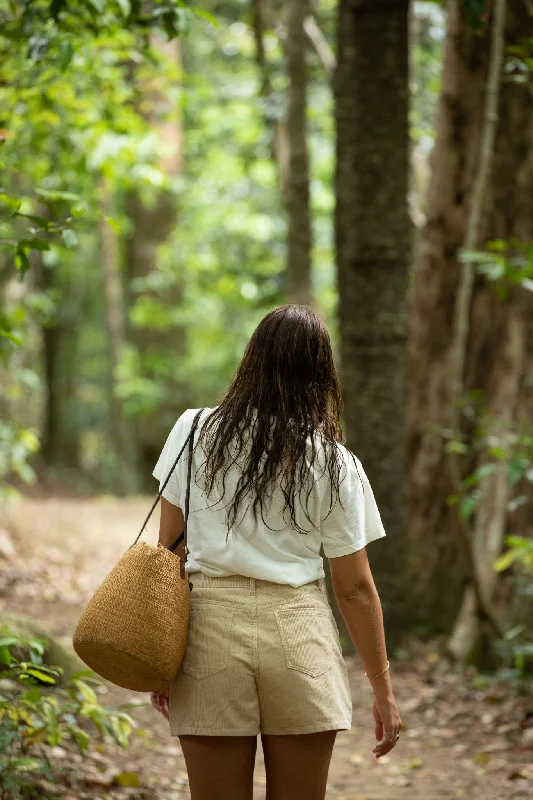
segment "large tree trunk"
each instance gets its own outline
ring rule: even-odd
[[[388,537],[371,548],[372,567],[382,603],[389,647],[400,641],[402,626],[404,544],[403,519],[404,428],[404,398],[408,271],[411,254],[411,225],[407,205],[409,149],[408,116],[408,0],[339,0],[337,63],[335,87],[337,138],[336,193],[336,246],[337,252],[342,375],[348,443],[361,460],[373,486]]]
[[[286,48],[288,77],[289,81],[287,115],[288,170],[284,190],[288,221],[286,274],[287,278],[287,294],[289,302],[308,304],[312,304],[311,258],[312,237],[310,211],[309,172],[309,159],[307,141],[307,37],[304,27],[304,22],[310,11],[308,0],[288,0],[286,9],[287,17],[287,35]]]
[[[485,91],[490,57],[490,19],[481,33],[468,27],[459,0],[450,0],[443,83],[437,120],[437,133],[427,207],[427,222],[419,244],[414,285],[411,299],[409,363],[407,504],[408,567],[411,611],[425,627],[448,632],[455,621],[467,582],[466,563],[457,532],[456,510],[445,501],[452,492],[441,430],[449,425],[451,396],[450,359],[455,305],[460,273],[457,255],[463,244],[472,195],[471,188],[479,157]],[[498,298],[485,279],[476,277],[470,311],[470,328],[463,379],[464,390],[482,389],[485,408],[504,431],[531,405],[531,366],[533,359],[530,321],[533,305],[531,294],[516,286],[505,301]],[[533,240],[533,96],[526,85],[505,81],[500,90],[499,121],[491,178],[485,195],[480,237],[481,244],[490,239],[515,237],[524,241]],[[496,590],[491,564],[499,553],[507,524],[507,486],[500,470],[481,486],[484,498],[473,520],[473,547],[483,584],[491,597]],[[507,47],[518,43],[525,30],[531,29],[531,18],[522,0],[509,0],[505,35]],[[476,608],[470,594],[465,600],[461,620],[463,642],[477,636]],[[467,470],[472,471],[486,456],[482,454],[470,459]],[[463,425],[467,438],[473,432]]]

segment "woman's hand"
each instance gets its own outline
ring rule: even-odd
[[[374,696],[373,712],[375,720],[375,731],[377,742],[378,742],[373,751],[377,758],[386,754],[396,745],[399,733],[402,723],[394,698],[390,693],[383,697]]]
[[[168,697],[169,699],[169,689],[165,689],[164,691],[160,692],[152,692],[150,696],[152,706],[158,711],[168,720],[169,718]]]

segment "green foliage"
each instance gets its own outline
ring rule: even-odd
[[[127,746],[133,723],[128,715],[115,709],[101,705],[91,684],[98,686],[104,683],[90,671],[77,674],[62,688],[55,686],[62,669],[43,665],[43,658],[47,645],[46,640],[20,637],[4,627],[0,633],[0,799],[9,800],[24,797],[40,797],[39,790],[34,788],[31,777],[41,777],[54,781],[54,770],[43,745],[54,746],[66,741],[73,741],[82,755],[89,747],[93,732],[103,739],[111,739],[122,747]]]
[[[474,30],[478,31],[482,30],[486,22],[488,10],[486,0],[462,0],[462,10],[467,24]]]
[[[509,568],[513,564],[521,565],[525,570],[533,575],[533,540],[525,537],[517,536],[507,536],[506,543],[510,548],[494,563],[494,569],[499,572]]]
[[[58,61],[60,69],[67,69],[75,50],[77,35],[88,32],[94,36],[104,33],[117,33],[125,29],[138,34],[146,35],[155,31],[163,31],[171,39],[189,31],[190,23],[190,14],[195,13],[214,21],[212,17],[201,9],[194,9],[182,0],[93,0],[11,0],[0,7],[0,17],[6,36],[14,40],[27,42],[28,56],[33,59],[39,58],[59,42]]]
[[[58,461],[70,447],[72,459],[52,474],[79,489],[110,489],[118,466],[109,445],[112,425],[106,298],[101,266],[104,219],[112,226],[116,239],[127,331],[113,376],[114,398],[134,431],[145,430],[156,417],[169,429],[184,406],[215,404],[231,378],[250,333],[266,310],[286,299],[284,276],[286,223],[277,168],[272,157],[272,125],[283,117],[286,92],[283,34],[276,11],[266,8],[264,41],[272,92],[264,99],[253,31],[244,19],[242,0],[206,7],[217,10],[217,28],[206,11],[188,11],[183,3],[73,0],[6,3],[0,0],[0,19],[7,34],[0,36],[0,166],[3,174],[0,201],[0,283],[5,301],[0,317],[0,351],[3,385],[8,389],[0,404],[7,428],[1,437],[0,477],[8,494],[10,477],[31,481],[32,471],[13,464],[9,451],[26,431],[35,434],[46,427],[49,400],[58,397],[60,423],[67,430],[54,433]],[[310,48],[309,131],[314,247],[313,279],[318,308],[329,324],[336,344],[336,287],[333,248],[333,194],[334,142],[331,78]],[[423,31],[415,46],[413,133],[424,161],[432,141],[433,116],[440,79],[443,14],[434,3],[416,3]],[[133,197],[152,210],[166,192],[177,219],[148,274],[133,277],[129,261],[129,237],[134,223],[129,200]],[[164,163],[166,134],[174,125],[183,144],[184,171],[170,176]],[[320,27],[332,43],[336,3],[325,0],[317,11]],[[47,377],[44,340],[59,340],[55,378]],[[180,39],[180,65],[164,46],[170,33],[183,34],[191,24],[191,36]],[[45,435],[42,457],[52,463]],[[173,12],[173,31],[166,28],[169,13]],[[163,443],[154,439],[153,452]]]
[[[459,453],[466,464],[473,456],[479,465],[461,482],[458,493],[447,497],[449,505],[458,505],[459,515],[464,520],[470,519],[480,507],[484,497],[483,484],[497,471],[503,469],[509,491],[507,509],[510,515],[520,507],[531,502],[533,479],[533,429],[520,429],[506,430],[497,434],[494,423],[482,406],[482,396],[474,392],[470,398],[469,416],[476,421],[471,448],[463,442],[451,440],[446,443],[446,451]],[[501,572],[514,567],[513,581],[516,586],[517,595],[523,597],[530,606],[533,599],[533,539],[513,534],[504,538],[508,548],[493,564],[494,571]],[[527,680],[533,666],[533,628],[522,622],[506,632],[503,638],[495,643],[502,660],[504,677]]]
[[[451,439],[446,442],[445,451],[449,453],[459,453],[465,461],[474,455],[479,464],[461,483],[458,495],[451,495],[446,499],[449,505],[459,505],[459,512],[462,519],[467,519],[473,515],[482,499],[480,487],[484,481],[502,467],[505,471],[507,483],[511,490],[519,488],[520,492],[511,492],[512,496],[508,501],[508,509],[511,513],[520,506],[529,502],[531,497],[530,486],[533,482],[533,430],[507,430],[499,435],[494,432],[490,419],[485,409],[479,407],[479,398],[471,398],[471,414],[476,416],[477,422],[473,435],[473,443],[471,448],[463,442]]]
[[[517,83],[526,84],[531,87],[533,75],[533,36],[525,37],[516,45],[510,46],[507,51],[506,75],[505,79]]]
[[[461,250],[458,257],[462,263],[473,263],[478,273],[485,276],[490,282],[501,301],[506,299],[510,288],[515,284],[529,290],[533,290],[533,243],[528,243],[513,239],[507,240],[492,240],[487,242],[485,251],[469,250]]]

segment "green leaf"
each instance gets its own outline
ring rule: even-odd
[[[15,262],[16,267],[20,272],[22,278],[30,267],[30,263],[26,251],[23,246],[19,244],[16,249]]]
[[[104,13],[105,0],[86,0],[86,3],[91,7],[93,11],[95,11],[100,14]]]
[[[87,733],[80,728],[76,725],[69,726],[69,730],[76,743],[81,751],[85,751],[88,747],[90,742],[90,738]]]
[[[39,701],[41,697],[41,694],[37,686],[33,686],[27,690],[25,697],[25,700],[30,703],[35,703]]]
[[[7,645],[0,645],[0,663],[5,665],[10,666],[13,660],[11,654]]]
[[[459,441],[453,440],[448,442],[445,446],[445,451],[449,453],[457,453],[462,454],[468,452],[468,448],[466,444]]]
[[[71,675],[69,682],[74,682],[81,679],[88,680],[98,685],[104,685],[102,679],[98,677],[94,671],[89,669],[83,669]]]
[[[131,11],[131,4],[130,0],[117,0],[117,3],[124,17],[126,18],[130,15]]]
[[[18,346],[21,346],[22,342],[20,338],[9,332],[0,329],[0,336],[8,339]]]
[[[72,249],[76,247],[78,243],[78,238],[76,233],[71,229],[64,229],[62,232],[62,237],[66,246],[70,249]]]
[[[115,233],[120,234],[120,223],[115,219],[110,217],[106,217],[105,220],[110,226],[112,228]]]
[[[501,555],[494,563],[493,566],[493,570],[496,572],[501,572],[510,567],[514,561],[515,555],[514,551],[510,550]]]
[[[21,641],[20,639],[14,636],[4,636],[0,638],[0,646],[9,646],[18,645],[22,642]]]
[[[192,8],[191,10],[195,16],[205,19],[212,25],[218,30],[219,25],[218,21],[214,15],[207,11],[203,9],[199,8]]]
[[[521,623],[506,631],[503,638],[507,641],[510,641],[515,638],[523,632],[527,627],[525,623]]]
[[[479,496],[472,494],[466,496],[461,499],[459,506],[459,514],[462,519],[466,519],[471,516],[474,511],[479,503]]]
[[[19,245],[25,248],[29,249],[33,249],[41,251],[46,251],[50,249],[50,242],[46,240],[40,239],[35,237],[33,238],[20,240]]]
[[[74,52],[74,47],[72,41],[66,39],[61,42],[59,50],[59,65],[61,72],[65,71],[69,65],[72,59]]]
[[[27,674],[38,679],[43,682],[52,684],[56,683],[55,679],[41,670],[31,667],[24,670]]]
[[[137,773],[131,772],[123,772],[114,776],[114,782],[120,786],[126,787],[137,788],[141,787],[141,782],[139,777]]]
[[[89,702],[93,704],[97,704],[97,699],[96,695],[92,689],[83,681],[79,680],[72,681],[73,682],[84,698]]]

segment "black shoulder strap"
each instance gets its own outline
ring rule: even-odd
[[[163,484],[149,512],[137,537],[131,547],[135,545],[144,531],[164,491],[188,443],[189,446],[188,451],[188,468],[184,515],[184,531],[175,541],[169,549],[173,551],[184,538],[186,543],[188,515],[189,511],[190,485],[193,447],[194,441],[194,434],[197,427],[200,416],[205,409],[201,408],[195,415],[190,431]]]

